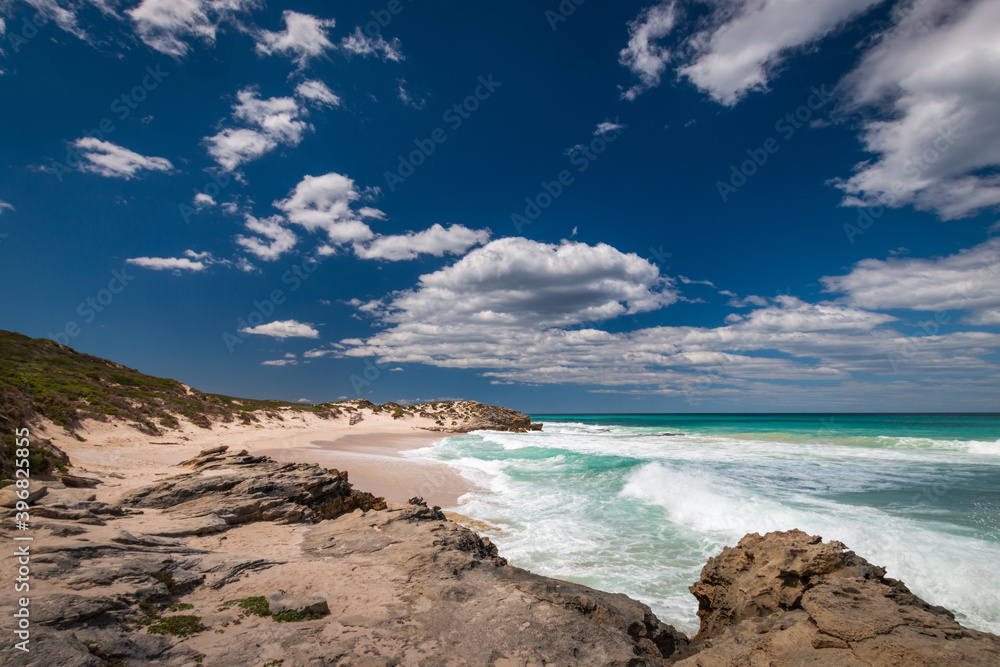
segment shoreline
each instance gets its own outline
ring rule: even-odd
[[[309,447],[294,446],[282,448],[256,450],[256,454],[270,457],[276,461],[310,463],[347,472],[351,483],[357,488],[385,498],[388,503],[404,503],[414,496],[423,498],[429,505],[454,510],[460,508],[460,498],[478,488],[446,464],[405,458],[401,453],[429,446],[447,436],[439,433],[414,431],[410,433],[347,433],[334,440],[312,440]]]
[[[416,417],[398,421],[384,415],[369,415],[360,423],[351,426],[347,419],[326,419],[300,414],[290,418],[276,419],[266,418],[252,425],[215,423],[210,430],[187,424],[160,435],[150,436],[121,423],[89,420],[77,431],[84,440],[79,440],[51,422],[36,427],[40,436],[49,439],[71,457],[74,474],[99,476],[107,481],[93,490],[102,502],[113,502],[127,490],[179,474],[176,465],[206,449],[227,445],[233,451],[245,450],[254,456],[267,456],[280,463],[312,463],[347,473],[354,488],[384,497],[388,503],[404,503],[414,496],[422,497],[429,504],[452,510],[459,509],[462,496],[478,488],[446,464],[404,457],[403,452],[421,448],[456,434],[428,429],[436,424],[431,420]]]

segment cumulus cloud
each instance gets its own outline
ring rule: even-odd
[[[252,327],[246,327],[240,330],[241,333],[266,336],[278,339],[294,338],[292,337],[314,339],[319,337],[319,331],[310,324],[299,322],[295,320],[287,320],[283,321],[276,321]]]
[[[242,128],[225,128],[215,135],[205,139],[209,153],[224,170],[231,171],[243,164],[257,159],[281,145],[296,146],[301,142],[306,131],[311,130],[311,125],[301,118],[309,113],[295,98],[285,97],[261,99],[257,87],[251,87],[239,91],[232,113],[232,118],[246,125]]]
[[[522,238],[504,238],[475,249],[451,266],[421,277],[416,288],[397,294],[385,308],[384,319],[389,322],[420,325],[454,323],[485,324],[492,326],[563,326],[656,310],[677,301],[670,281],[660,275],[656,266],[635,254],[625,254],[606,244],[590,245],[566,241],[558,245],[541,243]]]
[[[659,85],[662,76],[672,55],[671,51],[656,43],[672,31],[676,23],[677,15],[674,2],[665,2],[643,9],[636,18],[628,24],[629,32],[628,45],[619,52],[619,63],[628,68],[641,81],[622,92],[622,99],[633,100],[644,91]]]
[[[313,101],[319,105],[333,107],[340,106],[341,102],[340,97],[333,93],[322,81],[314,80],[306,80],[297,85],[296,90],[296,95],[300,98]]]
[[[621,325],[604,329],[585,323],[656,310],[678,299],[673,284],[645,260],[609,247],[567,243],[556,247],[522,239],[501,239],[474,250],[451,266],[421,278],[415,287],[377,302],[351,301],[356,308],[383,323],[384,329],[365,339],[346,339],[331,353],[335,356],[378,358],[379,363],[416,363],[451,368],[476,369],[496,383],[553,384],[576,383],[606,391],[672,394],[692,398],[706,393],[778,397],[790,382],[804,391],[821,385],[848,401],[847,389],[876,391],[863,383],[877,377],[920,378],[937,377],[941,383],[973,381],[985,372],[1000,370],[991,358],[1000,347],[1000,335],[979,331],[912,331],[904,320],[839,299],[812,303],[790,296],[749,300],[743,306],[758,306],[748,313],[731,314],[721,326],[657,326],[621,331]],[[994,310],[979,311],[984,320],[995,317]]]
[[[318,108],[339,106],[341,100],[323,82],[316,80],[307,80],[299,83],[295,90],[296,97],[275,97],[262,99],[258,88],[253,85],[237,92],[237,100],[232,109],[232,119],[244,127],[223,128],[216,135],[205,138],[209,153],[224,170],[231,171],[246,163],[256,160],[280,146],[296,146],[300,144],[306,133],[314,128],[305,119],[309,114],[309,103]]]
[[[184,57],[191,50],[188,40],[192,38],[213,45],[220,23],[234,18],[237,14],[251,10],[262,4],[256,0],[143,0],[137,6],[126,12],[133,22],[135,31],[142,41],[155,50],[176,57]]]
[[[321,176],[306,175],[286,198],[274,203],[275,207],[282,211],[289,222],[300,225],[310,231],[320,230],[326,232],[329,243],[335,246],[350,242],[367,241],[375,235],[363,219],[383,217],[382,211],[369,207],[355,208],[357,204],[373,198],[374,192],[369,190],[361,191],[350,177],[335,173],[329,173]]]
[[[367,244],[354,244],[354,252],[362,259],[373,259],[395,261],[415,259],[422,254],[428,254],[438,257],[448,254],[462,254],[472,247],[486,242],[490,235],[490,230],[473,230],[461,225],[453,225],[447,228],[435,223],[431,228],[420,232],[410,232],[400,235],[379,236]]]
[[[260,236],[248,236],[239,235],[235,239],[236,243],[258,258],[267,261],[274,261],[294,247],[297,241],[296,235],[282,224],[283,220],[281,216],[275,216],[265,219],[258,219],[247,214],[244,225],[247,230]]]
[[[173,171],[173,165],[169,160],[159,157],[147,157],[107,141],[102,141],[92,137],[83,137],[75,141],[72,146],[79,151],[82,161],[80,165],[81,170],[107,177],[122,178],[128,180],[136,176],[138,172],[145,170],[149,171],[168,172]]]
[[[744,383],[838,381],[871,375],[977,375],[997,365],[985,359],[1000,349],[1000,335],[977,332],[960,332],[947,335],[911,336],[882,325],[893,318],[830,303],[820,305],[790,302],[774,304],[766,314],[730,322],[720,327],[655,327],[619,332],[590,328],[578,329],[446,324],[396,325],[362,341],[340,341],[349,347],[343,355],[354,357],[376,356],[380,363],[420,363],[443,367],[481,369],[484,376],[505,382],[540,384],[574,383],[608,387],[638,386],[687,395],[709,387],[714,391],[744,387]]]
[[[361,27],[356,27],[353,33],[342,39],[340,43],[340,48],[350,55],[360,55],[364,57],[372,55],[379,57],[384,61],[402,61],[404,57],[401,51],[401,42],[395,38],[391,41],[386,41],[380,33],[374,37],[370,37],[363,34]]]
[[[790,296],[780,296],[775,299],[775,303],[757,309],[748,314],[731,314],[726,319],[727,324],[745,331],[776,333],[809,333],[829,331],[868,331],[878,326],[896,320],[893,316],[832,303],[811,304]]]
[[[195,207],[199,209],[207,208],[216,206],[218,204],[213,197],[205,193],[197,193],[192,201]]]
[[[871,309],[906,309],[920,311],[937,311],[960,310],[973,312],[969,323],[992,324],[996,318],[992,310],[1000,307],[1000,238],[993,238],[983,243],[948,256],[931,259],[911,258],[867,259],[857,263],[848,274],[840,276],[828,276],[821,279],[827,291],[844,294],[847,302],[854,306]]]
[[[848,109],[866,111],[861,143],[875,158],[856,165],[854,175],[835,182],[846,194],[844,204],[854,206],[912,206],[934,212],[946,219],[960,218],[1000,203],[1000,142],[1000,86],[995,75],[1000,64],[1000,4],[991,0],[958,3],[951,0],[926,0],[895,8],[895,25],[882,33],[879,40],[842,84]]]
[[[334,48],[334,44],[328,39],[327,29],[335,27],[334,19],[320,19],[311,15],[299,13],[291,10],[285,10],[282,16],[286,30],[276,32],[261,30],[254,34],[257,52],[262,55],[282,55],[292,58],[300,69],[305,68],[311,59],[321,56],[328,50]]]
[[[680,67],[679,72],[718,102],[728,106],[734,105],[750,91],[765,89],[774,70],[792,50],[813,43],[883,0],[743,0],[736,3],[720,4],[710,22],[711,27],[694,35],[688,42],[695,54],[689,63]]]

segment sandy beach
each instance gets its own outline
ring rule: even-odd
[[[430,446],[443,435],[419,430],[405,433],[347,433],[334,440],[317,439],[310,441],[308,448],[293,444],[273,449],[263,449],[255,452],[270,457],[277,461],[315,463],[322,466],[348,472],[350,481],[355,487],[383,497],[390,503],[402,503],[415,496],[423,497],[429,504],[451,509],[458,508],[461,496],[475,489],[471,483],[452,469],[441,464],[403,457],[402,452]]]
[[[249,425],[216,423],[209,430],[186,423],[164,435],[152,436],[140,432],[123,423],[88,420],[78,432],[83,442],[53,424],[38,434],[50,439],[70,456],[79,475],[91,473],[109,481],[95,489],[101,500],[109,503],[128,490],[178,473],[176,464],[193,457],[203,450],[226,445],[233,451],[244,449],[255,455],[266,455],[277,461],[313,463],[347,472],[354,487],[384,497],[389,502],[399,503],[420,495],[430,504],[453,510],[458,509],[460,497],[475,487],[448,466],[403,457],[403,452],[428,446],[450,434],[428,430],[435,427],[433,420],[410,415],[402,419],[394,419],[388,415],[367,413],[362,422],[351,425],[347,418],[323,419],[309,413],[284,413],[279,419],[261,418],[259,423]]]

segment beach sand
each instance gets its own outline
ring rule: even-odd
[[[175,466],[206,449],[227,445],[232,453],[245,449],[251,454],[268,456],[278,461],[313,463],[347,472],[354,488],[385,497],[388,502],[402,503],[414,496],[421,496],[429,504],[460,511],[459,498],[476,487],[446,465],[406,458],[402,452],[429,446],[450,434],[426,430],[435,426],[433,420],[410,416],[396,421],[386,414],[367,414],[362,422],[350,426],[347,418],[323,419],[309,413],[285,413],[280,420],[263,418],[255,425],[215,423],[210,430],[185,423],[179,428],[157,436],[144,434],[122,423],[87,421],[78,433],[84,440],[80,441],[55,425],[49,424],[42,430],[35,430],[35,436],[49,438],[72,458],[74,474],[98,476],[106,481],[94,490],[100,500],[111,503],[127,491],[185,471]]]
[[[353,487],[384,497],[389,503],[403,503],[415,496],[420,496],[429,504],[451,509],[458,508],[460,496],[475,489],[470,482],[452,469],[442,464],[405,458],[403,452],[430,446],[434,442],[442,438],[442,434],[421,431],[406,433],[348,433],[334,440],[312,440],[309,448],[291,446],[275,449],[265,449],[255,452],[278,461],[315,463],[324,467],[347,471]]]

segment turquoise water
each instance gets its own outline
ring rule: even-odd
[[[841,542],[905,583],[925,600],[952,609],[963,624],[1000,633],[1000,415],[768,415],[532,415],[545,425],[543,431],[523,434],[482,432],[447,438],[410,455],[448,463],[483,489],[463,497],[458,511],[495,527],[486,533],[512,563],[542,574],[630,595],[648,603],[660,618],[690,633],[697,629],[696,602],[686,588],[697,579],[706,560],[747,533],[797,528]]]

